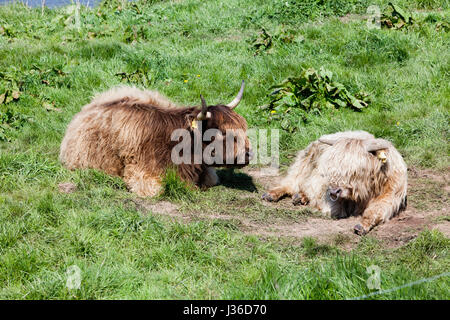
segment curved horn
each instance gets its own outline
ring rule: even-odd
[[[236,97],[228,104],[226,106],[232,109],[234,109],[240,102],[243,96],[243,95],[245,84],[243,79],[242,82],[240,90]]]
[[[200,96],[202,103],[202,107],[200,112],[197,116],[197,119],[200,120],[204,120],[210,118],[211,116],[210,112],[207,111],[207,107],[208,108],[205,100],[201,94]]]

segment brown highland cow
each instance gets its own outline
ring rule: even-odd
[[[83,168],[92,168],[102,170],[109,174],[122,177],[130,190],[141,196],[153,196],[158,194],[161,188],[161,178],[167,168],[175,166],[179,175],[184,181],[191,182],[199,186],[209,187],[219,183],[214,167],[219,166],[242,166],[248,164],[251,156],[250,145],[245,133],[247,128],[246,120],[233,110],[243,97],[244,81],[241,88],[236,98],[227,105],[207,106],[202,97],[202,108],[192,107],[179,107],[157,92],[128,87],[119,87],[98,95],[75,116],[68,127],[60,148],[60,160],[68,169]],[[223,156],[233,160],[208,163],[191,161],[175,165],[171,157],[172,149],[180,142],[172,140],[172,133],[177,129],[186,129],[191,137],[200,136],[208,129],[217,129],[213,141],[209,142],[193,138],[189,146],[193,151],[195,140],[200,147],[200,152],[213,142],[223,141]],[[239,147],[237,142],[230,148],[226,147],[224,136],[228,129],[239,131],[239,135],[244,147]],[[245,159],[238,163],[237,159]],[[198,135],[199,130],[203,131]]]
[[[387,221],[406,207],[407,195],[407,167],[401,155],[390,142],[382,139],[376,139],[370,133],[363,131],[348,131],[323,136],[310,144],[307,148],[299,152],[295,161],[290,167],[286,177],[282,180],[280,184],[263,195],[263,199],[270,201],[277,201],[285,195],[292,196],[293,204],[308,204],[334,218],[341,218],[353,215],[362,215],[361,222],[354,227],[354,231],[360,235],[364,235],[377,225]]]

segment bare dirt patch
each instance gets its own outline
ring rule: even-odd
[[[139,199],[127,199],[126,202],[134,204],[137,209],[142,212],[146,214],[150,212],[153,213],[159,214],[170,217],[179,218],[183,218],[183,215],[180,214],[178,210],[178,206],[168,201],[161,201],[153,202],[143,199],[137,198]]]
[[[450,168],[442,172],[439,172],[428,169],[419,169],[415,167],[410,167],[408,170],[409,174],[409,178],[415,180],[413,179],[422,178],[429,179],[440,183],[444,183],[448,184],[450,180]]]
[[[446,219],[439,219],[450,215],[449,197],[450,189],[449,185],[450,173],[449,169],[440,172],[427,169],[423,170],[412,167],[408,173],[408,208],[386,223],[373,229],[369,235],[385,242],[388,246],[397,247],[403,245],[416,237],[419,232],[427,228],[440,230],[445,236],[450,237],[450,222]],[[344,236],[348,241],[347,245],[359,242],[359,237],[353,234],[352,230],[354,225],[358,222],[358,218],[352,217],[347,219],[335,220],[316,218],[310,218],[305,222],[295,224],[272,226],[272,235],[300,237],[311,236],[328,242],[340,236]],[[248,169],[247,173],[251,175],[266,189],[277,181],[280,177],[272,177],[262,176],[253,169]],[[271,203],[268,205],[290,207],[290,199],[275,204]],[[263,229],[257,232],[261,233],[266,230]]]
[[[307,237],[313,237],[324,243],[331,243],[339,245],[345,249],[350,249],[359,242],[361,238],[353,233],[353,226],[359,222],[357,217],[335,220],[317,215],[309,216],[301,215],[299,211],[307,209],[303,206],[295,207],[288,198],[277,203],[260,202],[265,206],[279,210],[288,209],[300,214],[292,218],[259,219],[249,215],[243,214],[238,202],[229,204],[235,207],[234,214],[211,212],[204,212],[179,210],[179,206],[167,201],[153,202],[143,199],[131,200],[139,210],[184,221],[186,223],[205,219],[228,225],[247,234],[255,235],[265,238],[280,238],[284,237],[296,239]],[[448,184],[449,170],[442,172],[412,168],[409,172],[408,208],[390,221],[373,229],[368,235],[380,240],[389,247],[396,247],[404,245],[416,237],[421,230],[428,229],[437,229],[450,238],[450,223],[448,219],[450,213]],[[258,188],[257,192],[243,194],[239,199],[243,201],[249,200],[249,205],[255,206],[254,201],[259,201],[262,192],[275,183],[281,177],[262,174],[259,169],[247,168],[244,172],[252,177]]]
[[[67,182],[68,183],[62,183],[58,184],[58,188],[59,192],[68,194],[71,193],[75,192],[77,190],[77,186],[75,184]]]
[[[360,21],[369,19],[370,17],[369,15],[355,14],[353,14],[349,13],[341,17],[339,17],[339,20],[343,23],[357,22]]]

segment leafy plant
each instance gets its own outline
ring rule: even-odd
[[[411,26],[414,22],[412,15],[399,6],[390,2],[387,7],[381,18],[381,24],[383,27],[395,29],[400,29]]]
[[[270,102],[260,108],[269,111],[268,121],[274,120],[281,121],[281,127],[290,132],[294,132],[299,118],[306,122],[308,113],[319,114],[323,111],[328,110],[333,110],[341,108],[349,108],[358,111],[368,106],[368,94],[360,92],[353,95],[348,91],[344,85],[332,80],[333,76],[332,72],[321,67],[319,71],[313,68],[303,69],[300,75],[296,77],[289,77],[277,85],[270,87],[275,90],[269,95]]]
[[[252,46],[255,51],[254,55],[258,55],[265,51],[269,50],[272,46],[273,42],[272,41],[272,37],[263,27],[258,33],[256,37],[252,40]]]
[[[23,81],[19,80],[21,72],[14,67],[12,67],[7,70],[3,72],[0,72],[0,91],[1,93],[3,87],[5,87],[12,92],[19,92],[19,94],[21,90],[23,85]]]
[[[254,55],[258,55],[264,52],[271,53],[272,46],[276,43],[291,43],[295,41],[299,41],[300,42],[304,40],[300,35],[298,38],[292,30],[287,28],[283,25],[276,28],[271,35],[265,28],[261,29],[256,36],[251,39],[251,45],[255,52]]]
[[[436,25],[436,31],[441,32],[439,31],[448,32],[450,29],[450,23],[449,23],[445,21],[441,21],[443,22],[438,22]]]
[[[15,37],[15,33],[13,27],[11,25],[7,24],[0,26],[0,35],[10,38],[11,38]]]
[[[146,26],[138,26],[140,27],[132,26],[128,26],[123,32],[123,36],[122,38],[125,43],[132,43],[137,42],[140,40],[147,40],[148,36],[147,35],[147,31],[145,27]]]
[[[20,96],[21,92],[17,90],[9,89],[7,89],[4,93],[0,94],[0,105],[3,104],[7,104],[15,100],[18,100]]]
[[[45,85],[50,86],[60,87],[64,85],[67,85],[66,81],[66,77],[69,72],[67,66],[57,64],[50,67],[42,67],[36,64],[33,64],[30,70],[23,73],[24,77],[29,81],[37,81]]]
[[[7,106],[0,104],[0,141],[11,141],[9,134],[11,130],[17,129],[23,126],[27,122],[27,118],[13,109]]]
[[[134,84],[139,85],[148,86],[152,84],[152,75],[150,71],[147,71],[142,68],[138,68],[138,69],[132,72],[119,72],[114,75],[120,78],[122,82]]]
[[[20,78],[19,74],[20,74],[19,70],[14,67],[10,67],[9,69],[3,72],[0,72],[0,141],[10,141],[9,133],[13,130],[22,127],[29,119],[14,108],[15,102],[18,102],[23,93],[23,88],[24,82],[18,78]]]

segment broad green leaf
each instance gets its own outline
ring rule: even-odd
[[[366,93],[359,92],[352,95],[343,84],[332,80],[333,73],[322,66],[318,71],[313,68],[302,69],[300,76],[291,76],[285,79],[280,83],[269,88],[273,90],[269,95],[269,100],[267,104],[261,107],[267,114],[268,121],[280,121],[280,126],[285,130],[289,132],[295,131],[298,124],[294,121],[308,121],[309,117],[308,114],[315,116],[322,116],[323,110],[332,110],[340,108],[350,108],[355,110],[359,110],[367,106],[368,97]]]

